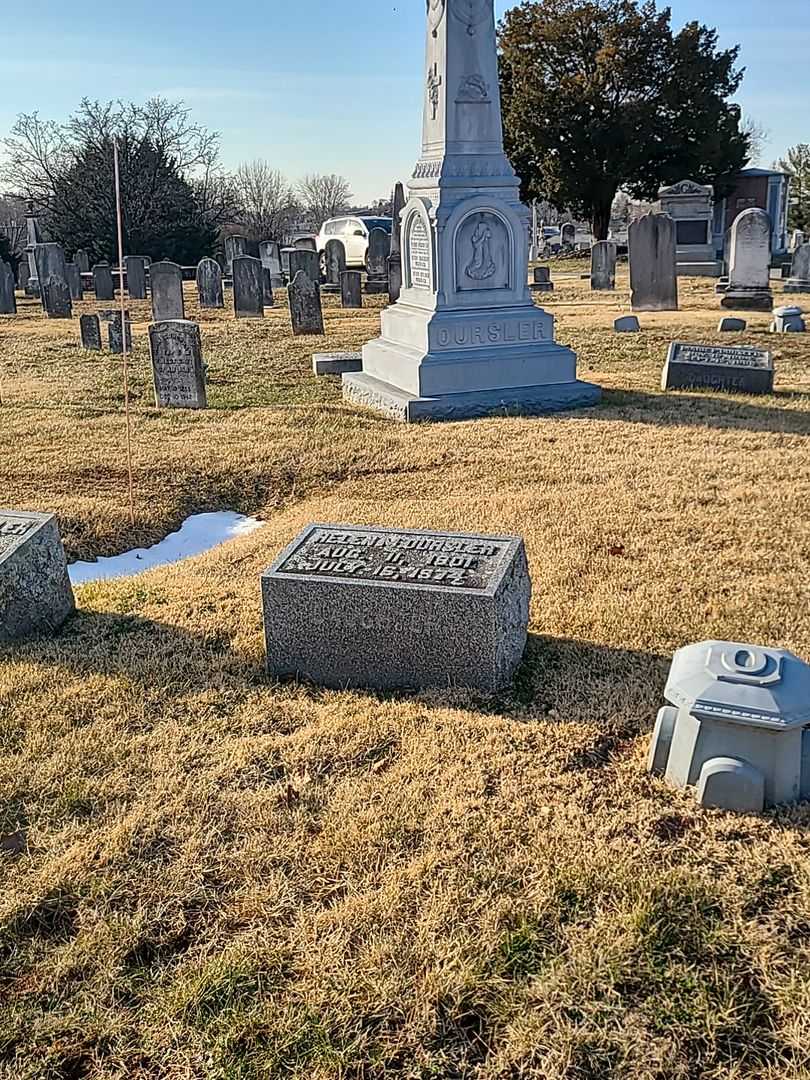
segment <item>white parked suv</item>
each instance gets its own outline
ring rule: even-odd
[[[321,256],[322,268],[325,272],[324,258],[327,241],[337,239],[343,243],[346,254],[346,267],[365,268],[369,241],[369,235],[372,229],[381,228],[390,235],[392,231],[392,217],[344,216],[330,219],[323,223],[316,241],[318,251]]]

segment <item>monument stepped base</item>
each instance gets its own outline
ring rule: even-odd
[[[417,397],[397,387],[362,373],[342,375],[343,398],[351,403],[369,406],[393,419],[406,423],[434,420],[440,421],[472,419],[492,416],[515,415],[539,415],[595,405],[601,400],[601,387],[579,380],[557,384],[478,391],[429,397]]]

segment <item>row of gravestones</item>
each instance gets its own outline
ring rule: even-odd
[[[303,530],[260,577],[267,672],[274,678],[294,677],[335,689],[358,687],[384,691],[421,690],[458,685],[493,693],[509,686],[526,649],[532,584],[524,544],[520,537],[312,524]],[[810,797],[810,665],[785,650],[717,640],[688,645],[675,654],[663,694],[668,703],[657,713],[646,769],[679,788],[694,787],[701,806],[753,813]],[[38,634],[54,634],[77,608],[56,516],[0,509],[0,644]],[[149,329],[153,353],[166,360],[166,371],[155,374],[156,393],[177,395],[177,376],[192,361],[191,379],[202,376],[197,325],[157,324]]]

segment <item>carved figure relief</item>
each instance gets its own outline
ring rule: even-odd
[[[485,280],[493,276],[497,269],[491,253],[492,231],[484,221],[478,221],[470,240],[473,251],[472,261],[465,267],[465,273],[470,279],[478,281]]]
[[[470,36],[474,36],[478,26],[488,15],[492,10],[492,0],[447,0],[452,15],[467,25],[467,32]]]
[[[440,94],[440,89],[443,81],[441,76],[438,73],[438,64],[435,63],[428,73],[427,86],[429,100],[432,107],[432,119],[436,120]]]

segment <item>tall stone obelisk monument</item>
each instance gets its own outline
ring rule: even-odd
[[[402,214],[401,237],[403,284],[400,300],[382,313],[382,335],[364,347],[362,373],[343,375],[344,398],[370,405],[399,420],[466,418],[504,412],[540,413],[595,403],[601,394],[598,387],[576,380],[576,357],[569,349],[555,343],[553,318],[534,305],[528,287],[528,212],[519,199],[519,180],[504,153],[493,0],[427,0],[427,31],[422,152],[409,185],[410,198]]]

